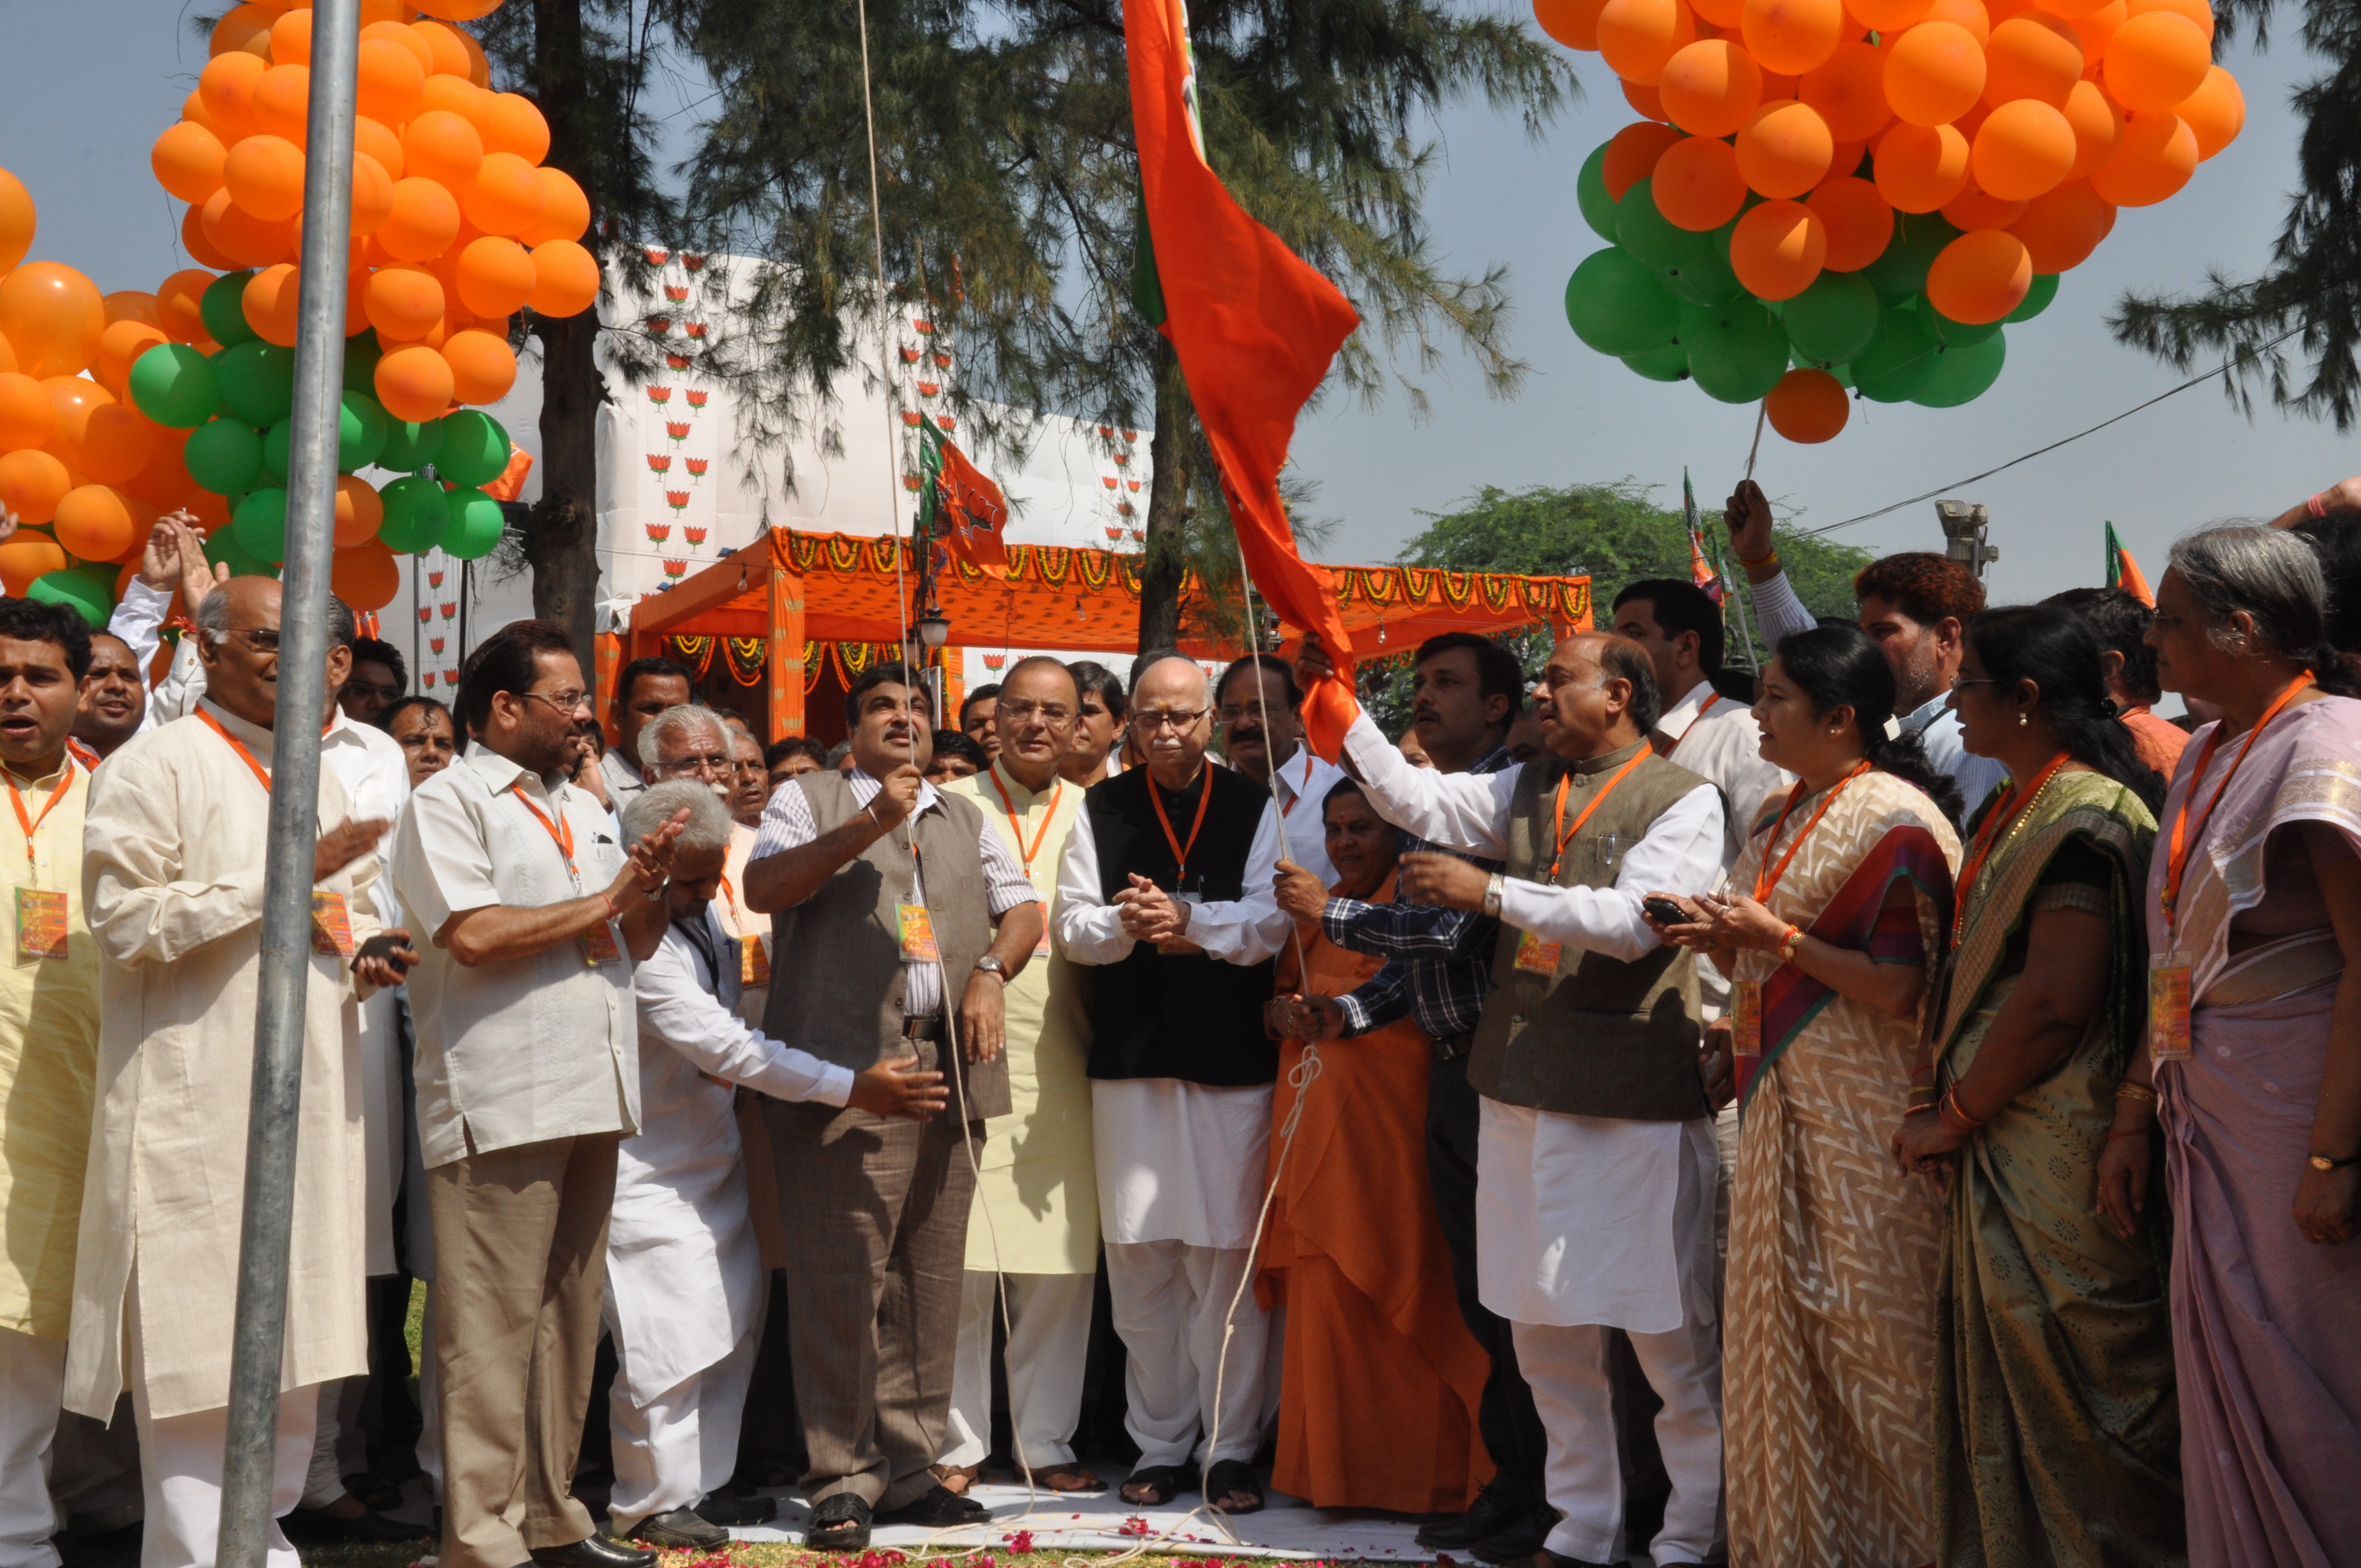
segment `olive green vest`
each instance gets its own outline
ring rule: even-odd
[[[1708,1115],[1697,1061],[1703,1030],[1695,959],[1686,949],[1661,947],[1631,963],[1565,944],[1553,973],[1534,973],[1515,964],[1522,931],[1503,923],[1468,1068],[1470,1086],[1497,1102],[1541,1111],[1638,1121],[1684,1121]],[[1664,812],[1707,781],[1675,764],[1650,754],[1599,805],[1565,848],[1556,877],[1549,873],[1555,850],[1554,801],[1559,780],[1572,775],[1565,814],[1569,824],[1641,745],[1576,762],[1554,760],[1523,768],[1513,795],[1505,871],[1508,877],[1565,887],[1612,887],[1622,859]]]

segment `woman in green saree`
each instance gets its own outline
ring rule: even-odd
[[[2099,1217],[2096,1171],[2120,1095],[2150,1092],[2124,1080],[2146,1020],[2146,960],[2141,904],[2164,781],[2139,761],[2106,702],[2097,643],[2086,625],[2061,609],[2029,607],[1986,611],[1970,622],[1952,696],[1966,749],[2005,763],[2011,781],[1977,817],[1960,877],[1952,955],[1908,1113],[1893,1139],[1896,1162],[1945,1185],[1949,1210],[1937,1301],[1935,1475],[1939,1560],[1949,1568],[2027,1564],[2155,1566],[2186,1563],[2161,1201],[2149,1203],[2144,1226],[2125,1235]]]

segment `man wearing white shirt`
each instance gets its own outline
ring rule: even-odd
[[[177,590],[188,613],[229,576],[228,566],[211,564],[204,553],[204,537],[192,514],[181,510],[162,517],[152,526],[137,570],[126,583],[105,631],[126,646],[145,695],[142,714],[135,733],[191,713],[204,689],[204,675],[193,638],[182,637],[165,676],[150,688],[147,680],[160,645],[160,631]],[[101,757],[109,750],[92,742]]]
[[[1209,1505],[1250,1512],[1263,1500],[1249,1463],[1260,1443],[1269,1321],[1249,1290],[1239,1301],[1224,1365],[1224,1325],[1249,1263],[1268,1155],[1277,1047],[1261,1027],[1261,1008],[1272,992],[1272,961],[1292,924],[1275,898],[1279,816],[1266,789],[1241,773],[1207,763],[1213,694],[1195,663],[1175,653],[1153,659],[1135,680],[1129,724],[1147,762],[1092,786],[1067,843],[1053,919],[1059,949],[1076,963],[1093,965],[1091,1074],[1099,1200],[1115,1325],[1126,1346],[1127,1430],[1143,1453],[1122,1494],[1133,1505],[1157,1507],[1200,1484]]]
[[[1959,719],[1948,702],[1961,658],[1964,620],[1985,607],[1984,587],[1967,566],[1934,553],[1910,552],[1880,558],[1857,575],[1854,583],[1861,627],[1879,644],[1896,677],[1896,713],[1905,732],[1916,734],[1934,766],[1950,775],[1960,789],[1964,812],[1971,814],[2005,775],[2002,763],[1964,751]],[[1783,637],[1816,627],[1818,620],[1798,600],[1775,553],[1771,506],[1758,485],[1746,479],[1727,503],[1725,520],[1748,576],[1763,636],[1774,652]]]
[[[1661,708],[1650,738],[1658,753],[1720,787],[1732,831],[1727,849],[1733,860],[1747,827],[1768,795],[1792,786],[1793,776],[1760,757],[1760,731],[1749,704],[1726,697],[1715,688],[1712,678],[1723,668],[1725,636],[1720,607],[1692,583],[1667,578],[1641,580],[1626,586],[1613,602],[1613,630],[1639,644],[1648,653],[1657,684]]]
[[[1226,668],[1215,685],[1215,723],[1224,755],[1235,769],[1277,795],[1282,855],[1316,876],[1324,889],[1337,877],[1326,856],[1324,826],[1320,815],[1328,792],[1344,776],[1342,769],[1315,756],[1304,743],[1300,710],[1303,698],[1287,664],[1274,654],[1260,653],[1240,658]]]
[[[1642,649],[1614,634],[1583,632],[1556,645],[1537,689],[1551,760],[1483,777],[1414,768],[1363,714],[1346,734],[1345,759],[1374,805],[1399,826],[1439,846],[1506,862],[1495,874],[1447,854],[1404,857],[1404,898],[1498,915],[1503,926],[1468,1070],[1481,1099],[1477,1198],[1479,1288],[1484,1304],[1511,1321],[1519,1357],[1549,1433],[1548,1496],[1563,1515],[1533,1568],[1603,1563],[1615,1559],[1625,1504],[1615,1441],[1607,1330],[1623,1329],[1664,1406],[1654,1428],[1673,1487],[1662,1529],[1645,1549],[1657,1564],[1703,1562],[1719,1536],[1721,1448],[1711,1219],[1716,1167],[1710,1119],[1697,1070],[1701,1008],[1693,962],[1664,946],[1642,916],[1644,894],[1709,889],[1720,879],[1725,829],[1719,791],[1648,747],[1656,715],[1653,672]],[[1325,653],[1308,645],[1299,662],[1305,684],[1330,672]]]
[[[642,771],[640,740],[643,726],[666,709],[691,702],[694,684],[689,671],[668,657],[652,656],[631,660],[620,673],[609,718],[612,743],[598,763],[611,806],[618,813],[650,783]]]

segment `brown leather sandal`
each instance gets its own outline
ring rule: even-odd
[[[931,1473],[946,1490],[954,1496],[964,1497],[977,1483],[981,1469],[981,1464],[962,1465],[950,1465],[939,1464],[930,1467]]]

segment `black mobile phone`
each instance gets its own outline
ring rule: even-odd
[[[1673,925],[1692,923],[1693,916],[1681,904],[1671,898],[1662,895],[1649,895],[1642,899],[1643,911],[1651,917],[1663,924]]]

